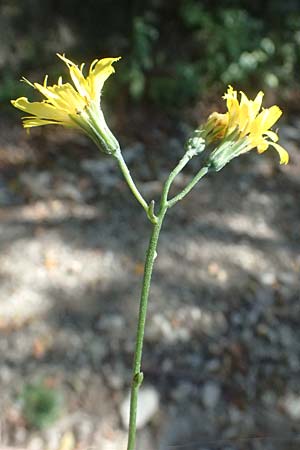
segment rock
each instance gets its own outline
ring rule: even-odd
[[[175,408],[170,409],[165,419],[161,424],[158,441],[158,450],[175,449],[206,450],[218,448],[214,446],[206,447],[204,443],[206,440],[210,442],[216,439],[215,430],[216,425],[215,418],[208,414],[196,405],[191,405],[192,402],[184,403],[182,402]]]
[[[76,202],[82,202],[83,198],[82,192],[81,192],[79,188],[75,183],[75,180],[74,182],[70,181],[65,181],[61,180],[57,185],[55,190],[58,198],[64,198],[72,200]]]
[[[93,423],[91,423],[88,419],[82,418],[80,422],[76,431],[78,441],[85,442],[89,439],[93,432]]]
[[[43,448],[46,448],[50,450],[56,450],[58,449],[60,440],[61,434],[55,427],[51,427],[47,429],[46,428],[44,436],[46,441],[45,447]]]
[[[276,275],[272,272],[264,272],[260,274],[260,280],[262,284],[268,286],[272,286],[275,282],[276,284]]]
[[[275,408],[277,400],[275,392],[274,392],[270,390],[267,390],[262,394],[261,399],[265,406],[269,408]]]
[[[97,367],[102,365],[102,361],[104,358],[107,352],[107,347],[102,340],[96,339],[90,340],[90,341],[88,345],[89,353],[94,366]]]
[[[183,382],[179,384],[178,384],[171,394],[172,395],[172,399],[176,401],[177,402],[182,402],[186,400],[188,398],[193,398],[194,394],[194,387],[191,383]]]
[[[104,422],[94,436],[95,448],[98,448],[102,450],[117,450],[126,448],[127,438],[127,433],[122,430],[117,429],[112,427],[110,423],[108,424]]]
[[[137,438],[137,443],[136,448],[140,449],[153,450],[157,450],[157,444],[153,431],[148,428],[146,428],[138,433]]]
[[[123,317],[121,315],[117,314],[106,314],[106,315],[102,317],[97,321],[96,325],[96,329],[102,332],[112,332],[120,334],[125,328],[125,321]]]
[[[198,307],[187,306],[179,308],[173,312],[167,312],[163,314],[159,313],[152,316],[146,330],[146,338],[151,341],[156,341],[163,338],[166,342],[172,343],[177,341],[186,342],[191,339],[191,334],[201,332],[210,335],[214,335],[217,333],[222,333],[226,331],[228,327],[226,318],[222,312],[218,311],[205,311]]]
[[[13,377],[12,369],[7,365],[3,364],[1,368],[0,369],[0,377],[1,385],[3,382],[3,385],[11,383],[11,381]]]
[[[29,191],[31,195],[40,198],[47,197],[51,192],[51,187],[52,177],[51,173],[47,171],[37,173],[33,172],[28,173],[24,171],[20,176],[20,181],[23,186]]]
[[[282,345],[287,348],[292,348],[294,342],[296,342],[296,339],[292,332],[291,328],[283,324],[281,324],[281,326],[278,331],[279,331],[279,338]]]
[[[27,434],[27,433],[26,429],[22,426],[15,428],[14,438],[16,445],[22,445],[26,438]]]
[[[291,272],[282,272],[279,278],[281,283],[285,284],[283,285],[293,286],[297,281],[297,275]]]
[[[16,193],[14,189],[11,188],[6,180],[0,176],[0,206],[3,207],[8,206],[13,204],[17,204],[21,202],[21,197]]]
[[[122,377],[118,373],[114,372],[115,373],[111,373],[111,374],[107,380],[108,383],[110,388],[114,390],[120,390],[123,388],[124,382]]]
[[[44,447],[44,443],[41,437],[37,436],[33,436],[29,441],[27,445],[27,449],[30,450],[42,450]]]
[[[82,169],[88,172],[93,176],[96,178],[111,171],[115,171],[115,161],[112,159],[85,159],[81,161],[80,165]]]
[[[80,165],[82,169],[90,174],[93,178],[96,183],[101,186],[104,191],[108,191],[114,187],[119,181],[119,175],[117,170],[117,166],[113,158],[109,159],[98,160],[91,159],[87,159],[82,161]]]
[[[157,391],[153,387],[147,386],[140,389],[138,398],[137,419],[137,429],[143,428],[153,417],[158,411],[159,407],[159,395]],[[124,428],[128,429],[129,416],[130,398],[129,393],[122,403],[120,407],[120,413],[122,421]]]
[[[294,420],[300,420],[300,395],[297,395],[293,393],[288,393],[283,400],[282,405],[287,414]]]
[[[221,389],[220,387],[217,383],[209,381],[204,384],[202,394],[202,401],[204,405],[207,409],[214,409],[218,403],[220,399],[221,393]]]
[[[217,372],[219,371],[221,367],[221,363],[219,359],[216,358],[208,360],[205,367],[208,372]]]
[[[280,127],[280,136],[287,140],[296,140],[296,141],[300,139],[300,135],[298,127],[296,127],[288,125],[285,124]]]
[[[145,332],[147,340],[152,341],[157,341],[162,338],[166,340],[167,342],[171,342],[175,340],[173,331],[169,320],[162,314],[157,313],[149,321],[148,327],[147,327]]]

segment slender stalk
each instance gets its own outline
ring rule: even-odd
[[[147,204],[147,214],[153,225],[152,232],[149,243],[145,261],[143,282],[140,303],[134,357],[131,389],[129,427],[127,450],[135,450],[137,409],[139,389],[143,381],[143,373],[141,372],[142,354],[149,293],[154,262],[157,254],[156,250],[161,229],[166,212],[171,204],[174,204],[186,195],[207,171],[207,168],[203,168],[182,192],[175,197],[170,201],[168,201],[168,196],[171,185],[175,178],[197,152],[191,148],[185,154],[178,164],[170,174],[164,186],[161,198],[160,207],[157,218],[154,214],[154,202],[150,203],[149,208]],[[122,158],[119,162],[121,169],[131,189],[142,205],[146,209],[143,205],[145,201],[135,194],[136,188],[130,176],[126,165]]]
[[[190,160],[194,156],[197,154],[197,150],[189,149],[184,155],[177,165],[170,174],[164,186],[163,192],[162,195],[162,200],[161,204],[167,203],[167,199],[168,195],[171,185],[175,178],[183,169]]]
[[[128,168],[121,152],[122,151],[118,151],[114,156],[115,156],[118,162],[120,168],[127,183],[133,194],[137,200],[141,205],[148,215],[149,213],[149,208],[147,203],[139,191],[134,182],[131,176],[130,172]]]
[[[168,201],[168,206],[170,207],[174,206],[177,202],[181,200],[189,193],[202,177],[206,175],[209,170],[209,168],[207,167],[203,167],[181,192],[174,197]]]
[[[130,410],[129,429],[127,450],[134,450],[135,447],[136,431],[137,404],[138,400],[138,392],[143,380],[143,374],[141,371],[142,353],[146,318],[151,279],[158,241],[161,228],[167,209],[167,205],[163,203],[157,218],[157,223],[154,223],[148,247],[145,264],[144,273],[143,284],[140,303],[135,350],[133,368],[133,374],[131,390]]]

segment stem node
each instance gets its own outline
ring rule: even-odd
[[[140,387],[143,381],[144,377],[144,376],[143,372],[138,372],[140,373],[136,373],[134,377],[134,380],[133,380],[136,387]]]
[[[158,220],[158,218],[155,214],[154,210],[155,206],[155,203],[153,199],[148,206],[147,215],[149,219],[152,223],[152,224],[156,224]]]

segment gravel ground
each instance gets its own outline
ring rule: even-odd
[[[275,152],[259,156],[253,152],[235,161],[218,174],[210,175],[182,202],[169,212],[161,237],[153,281],[147,326],[143,367],[145,379],[138,445],[142,450],[297,450],[300,444],[300,283],[300,208],[299,199],[300,187],[299,118],[281,128],[282,141],[291,154],[291,164],[282,168],[278,166]],[[113,162],[99,157],[85,139],[62,131],[37,130],[28,138],[19,127],[9,129],[2,124],[0,132],[0,249],[0,355],[0,435],[3,446],[25,447],[31,450],[65,450],[93,448],[112,450],[125,448],[126,436],[124,411],[130,380],[138,302],[143,270],[143,260],[150,228],[140,208],[134,201]],[[158,198],[167,171],[180,155],[181,143],[164,137],[163,143],[168,155],[149,150],[143,142],[135,142],[125,149],[124,154],[147,199]],[[43,380],[63,397],[62,415],[51,425],[40,431],[29,425],[24,416],[20,394],[29,382]],[[198,162],[194,162],[188,172],[178,178],[176,189],[183,187]]]

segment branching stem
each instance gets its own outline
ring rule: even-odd
[[[175,178],[183,169],[192,157],[196,155],[196,151],[189,149],[171,173],[164,185],[160,203],[159,211],[157,216],[154,215],[154,203],[152,202],[148,205],[138,192],[132,180],[124,160],[120,159],[119,163],[126,180],[135,196],[146,211],[148,217],[152,223],[152,230],[145,261],[143,282],[140,303],[135,347],[132,379],[130,405],[130,412],[128,441],[127,450],[134,450],[136,438],[136,426],[138,399],[139,389],[143,381],[143,374],[141,370],[143,345],[149,294],[154,262],[157,255],[157,247],[160,233],[164,218],[168,209],[184,197],[207,172],[208,168],[201,169],[189,184],[180,193],[170,200],[168,200],[168,196],[170,188]]]

